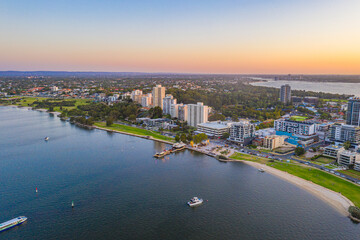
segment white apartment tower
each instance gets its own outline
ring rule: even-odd
[[[178,106],[178,119],[182,121],[188,121],[188,105],[181,104],[177,104]]]
[[[177,102],[177,101],[171,94],[167,94],[165,98],[163,98],[163,113],[166,114],[171,114],[171,106],[176,104]]]
[[[196,103],[198,104],[188,104],[188,112],[187,121],[189,126],[197,127],[197,124],[204,123],[208,121],[208,113],[209,111],[208,106],[203,105],[203,103],[201,102]]]
[[[165,87],[163,87],[160,85],[155,85],[157,86],[153,88],[152,97],[153,95],[153,107],[155,107],[157,106],[162,108],[163,110],[163,99],[165,96]]]

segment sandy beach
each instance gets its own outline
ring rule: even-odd
[[[349,206],[355,206],[352,202],[344,196],[339,193],[326,188],[301,178],[271,167],[260,163],[247,161],[243,160],[235,160],[231,159],[226,161],[236,161],[243,162],[247,164],[256,168],[263,168],[266,172],[289,182],[296,185],[309,192],[315,196],[322,200],[337,210],[337,211],[345,216],[349,216],[348,210]],[[115,130],[111,130],[104,128],[93,126],[98,129],[106,131],[119,133],[132,136],[143,138],[160,142],[168,144],[172,144],[174,143],[141,135],[134,134]],[[190,150],[192,150],[205,154],[207,154],[199,149],[195,149],[191,148]],[[44,109],[36,109],[39,111],[47,111]]]
[[[246,161],[238,160],[229,160],[232,161],[240,161],[252,166],[256,168],[263,168],[266,172],[278,177],[289,182],[298,186],[314,195],[336,209],[339,212],[345,216],[349,216],[348,210],[349,206],[355,206],[352,202],[344,196],[339,193],[326,188],[321,186],[314,183],[282,171],[260,163]]]

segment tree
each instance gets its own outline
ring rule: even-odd
[[[136,116],[133,114],[129,116],[128,119],[130,121],[135,121],[136,120]]]
[[[228,139],[230,135],[228,132],[224,132],[226,133],[223,133],[221,138],[224,139]]]
[[[346,141],[346,143],[345,141],[343,145],[346,150],[350,150],[349,149],[351,145],[350,141]]]
[[[187,139],[186,134],[182,133],[180,137],[180,140],[185,143],[186,141],[187,143]]]
[[[151,118],[154,119],[158,118],[162,118],[163,115],[162,114],[163,111],[162,111],[161,107],[157,106],[155,107],[150,109],[149,112]]]
[[[305,149],[301,147],[297,147],[296,149],[295,147],[295,155],[299,156],[304,154],[305,153]]]
[[[187,136],[187,141],[189,142],[193,140],[193,137],[191,133],[190,132]]]
[[[175,137],[175,141],[178,142],[180,141],[180,136],[177,134]]]
[[[235,114],[233,114],[232,117],[232,121],[237,122],[239,121],[238,116]]]
[[[216,121],[220,120],[221,121],[225,121],[225,116],[219,113],[214,113],[216,114],[210,115],[208,120],[211,121]]]
[[[114,119],[111,117],[107,117],[106,122],[106,126],[111,126],[113,123]]]

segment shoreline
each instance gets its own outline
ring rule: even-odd
[[[264,164],[243,160],[237,160],[229,158],[228,160],[220,160],[226,162],[242,162],[246,164],[255,168],[263,168],[267,172],[279,178],[297,186],[313,195],[327,204],[332,207],[340,213],[345,216],[350,217],[350,213],[348,212],[348,208],[354,205],[349,199],[339,193],[336,192],[307,180],[301,178],[283,171],[273,168]],[[167,144],[172,144],[174,143],[164,140],[158,139],[148,136],[140,135],[116,130],[112,130],[92,125],[96,129],[97,129],[109,132],[113,132],[155,141]],[[45,109],[33,109],[30,107],[25,107],[14,105],[6,105],[8,106],[22,108],[30,110],[34,110],[44,112],[48,111]],[[216,157],[206,153],[198,149],[186,147],[186,149],[198,152],[207,155],[216,159]],[[47,112],[50,114],[55,114],[59,112]]]
[[[321,186],[312,182],[296,176],[260,163],[243,160],[238,160],[230,159],[224,161],[233,162],[242,162],[255,168],[263,168],[267,172],[277,177],[287,181],[293,184],[310,193],[319,199],[331,206],[343,215],[348,217],[351,215],[348,211],[349,206],[355,206],[350,200],[341,194],[327,188]]]
[[[121,131],[117,130],[113,130],[105,128],[100,127],[93,125],[94,128],[97,129],[109,132],[114,132],[122,134],[131,136],[138,137],[145,139],[161,142],[166,144],[170,144],[172,145],[175,143],[171,142],[164,140],[154,138],[151,136],[147,136],[135,134]]]

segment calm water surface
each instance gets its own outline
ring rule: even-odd
[[[210,157],[188,151],[178,153],[163,161],[154,159],[152,155],[166,146],[152,141],[119,134],[112,134],[98,130],[89,131],[74,126],[46,113],[9,107],[0,107],[0,222],[22,215],[28,216],[28,221],[24,224],[7,231],[0,233],[0,239],[360,239],[360,226],[353,223],[317,198],[293,185],[266,173],[261,174],[254,168],[242,163],[221,163]],[[193,196],[200,196],[207,200],[204,205],[196,209],[192,209],[186,206],[186,201]],[[50,142],[43,141],[44,136],[50,136]],[[75,208],[71,210],[71,201],[75,202]],[[35,193],[36,186],[40,191]]]
[[[301,90],[319,92],[323,92],[337,94],[343,94],[354,95],[360,97],[360,83],[355,83],[321,82],[316,82],[294,81],[268,81],[266,82],[255,82],[251,83],[252,85],[257,86],[272,87],[279,88],[282,86],[280,85],[289,84],[293,90]]]

